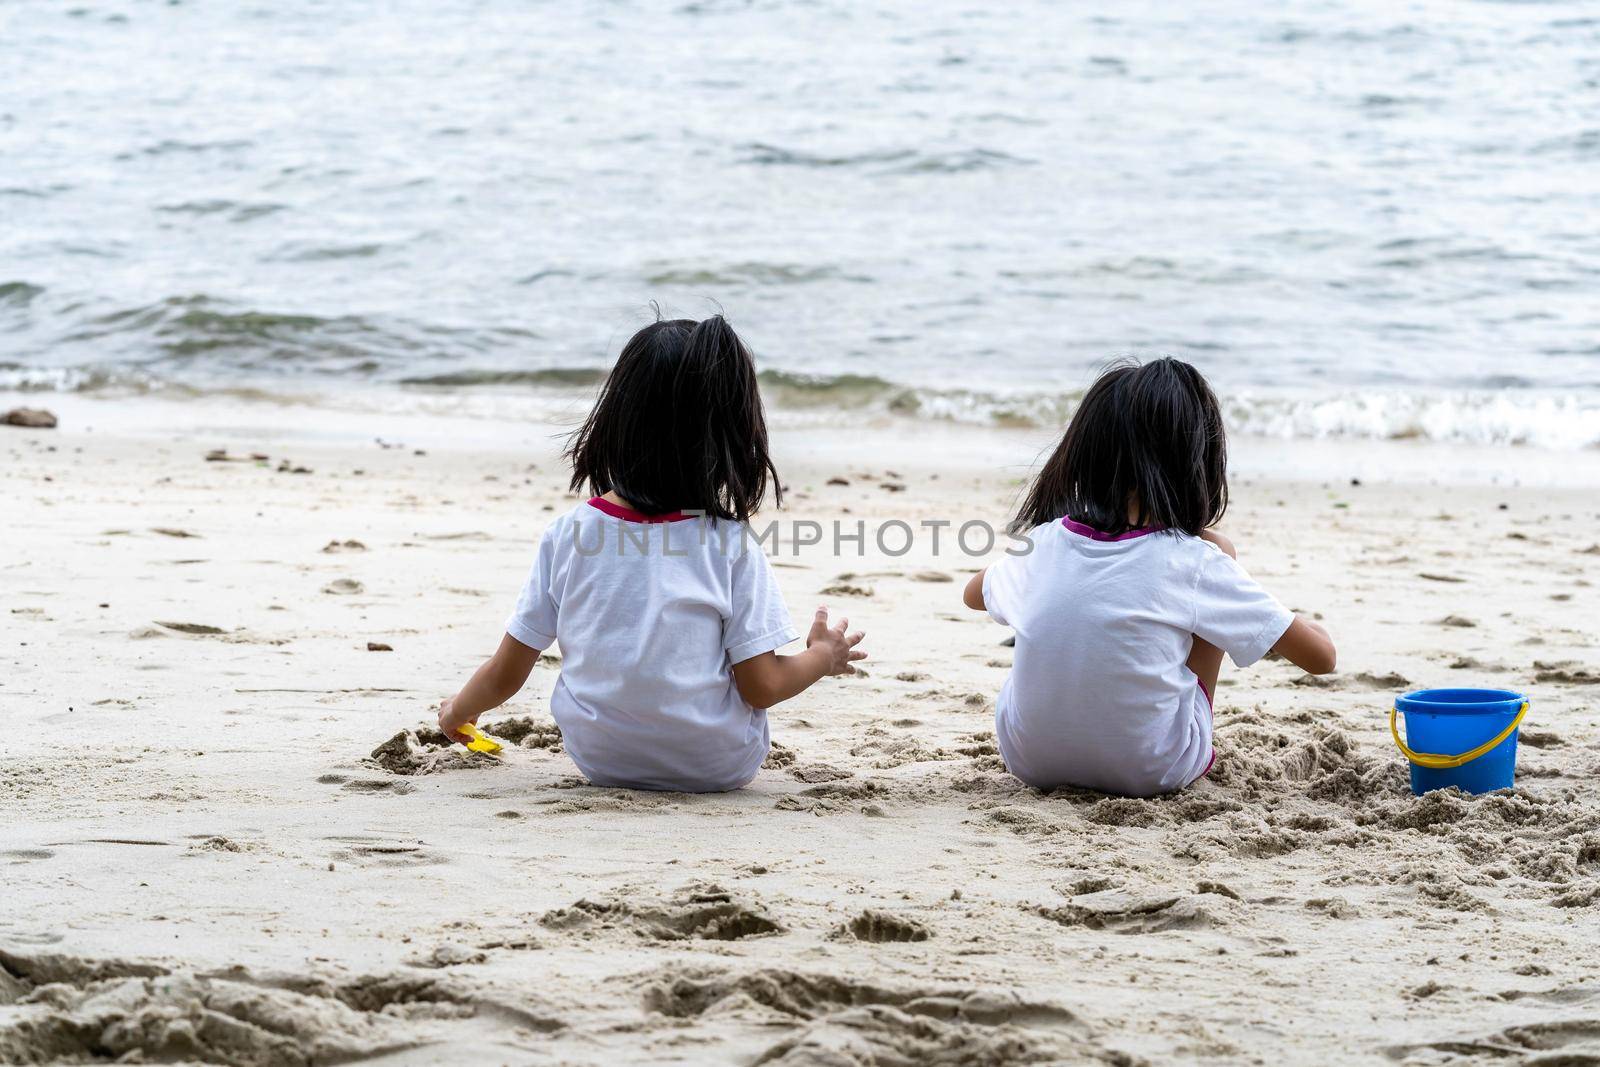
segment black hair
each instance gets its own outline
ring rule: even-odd
[[[752,354],[721,314],[700,321],[660,319],[637,332],[625,345],[584,424],[570,437],[565,454],[572,464],[571,490],[589,486],[596,495],[612,492],[646,515],[690,510],[743,523],[760,507],[770,482],[775,504],[781,504],[781,484],[769,455],[766,424]]]
[[[1160,527],[1196,535],[1221,519],[1228,505],[1226,435],[1217,399],[1201,374],[1193,366],[1169,357],[1143,364],[1127,361],[1109,367],[1084,395],[1059,444],[1031,486],[1014,522],[1018,531],[1067,517],[1114,536],[1136,527]],[[1129,522],[1129,505],[1137,500],[1137,520]]]

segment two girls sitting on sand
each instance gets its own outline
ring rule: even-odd
[[[498,650],[438,712],[447,738],[519,692],[542,651],[559,640],[564,658],[550,704],[567,752],[596,785],[683,791],[731,791],[751,781],[770,748],[766,709],[800,694],[823,677],[852,674],[863,635],[817,609],[801,653],[777,654],[797,637],[770,564],[746,525],[771,486],[775,504],[783,492],[768,452],[764,415],[751,353],[720,315],[703,321],[658,321],[629,340],[589,416],[570,444],[571,486],[597,495],[550,524]],[[1288,611],[1242,569],[1228,540],[1212,530],[1227,505],[1225,435],[1216,398],[1197,370],[1178,360],[1110,369],[1090,389],[1025,500],[1017,520],[1032,547],[973,576],[964,602],[1016,631],[1015,665],[997,700],[996,739],[1009,771],[1038,789],[1075,786],[1140,797],[1181,789],[1205,774],[1213,763],[1211,703],[1224,651],[1242,668],[1273,651],[1313,674],[1334,670],[1335,649],[1323,628]]]

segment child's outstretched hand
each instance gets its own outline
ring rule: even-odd
[[[465,745],[470,740],[469,736],[458,732],[459,727],[467,723],[476,723],[478,715],[469,715],[458,712],[455,706],[455,698],[447,698],[441,702],[438,717],[438,726],[448,740]]]
[[[857,673],[851,663],[867,658],[867,653],[854,648],[864,639],[864,632],[846,633],[849,619],[841,617],[837,625],[830,627],[828,608],[819,605],[807,637],[807,649],[818,649],[825,658],[825,673],[830,676],[851,675]]]

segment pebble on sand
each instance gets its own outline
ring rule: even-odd
[[[56,416],[48,410],[21,407],[8,410],[0,419],[0,424],[26,428],[56,428],[58,420]]]

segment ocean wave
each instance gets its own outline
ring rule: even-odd
[[[1225,421],[1233,434],[1284,439],[1416,440],[1482,446],[1520,446],[1554,450],[1600,449],[1600,393],[1524,388],[1508,377],[1502,387],[1439,392],[1372,389],[1320,394],[1288,390],[1221,390]],[[1054,429],[1066,425],[1081,399],[1082,392],[1012,391],[914,386],[867,374],[814,374],[765,369],[758,375],[769,411],[779,423],[847,425],[886,420],[935,421],[1002,428]],[[536,409],[548,400],[551,412],[586,405],[607,374],[605,367],[572,365],[521,369],[465,368],[372,383],[359,390],[369,403],[382,407],[388,394],[403,408],[405,395],[430,396],[447,405],[495,394]],[[258,379],[214,387],[162,376],[154,366],[125,364],[47,368],[0,361],[0,391],[196,397],[221,395],[317,403],[317,392],[288,396],[280,385]],[[276,320],[225,318],[224,333],[270,334]]]
[[[225,199],[206,199],[158,205],[155,210],[164,214],[203,216],[225,214],[230,222],[240,223],[246,222],[285,210],[286,205],[270,202],[242,202]]]
[[[78,393],[108,395],[144,394],[158,392],[193,393],[191,389],[157,378],[132,367],[100,367],[96,366],[40,367],[0,362],[0,391],[28,393]]]
[[[860,375],[814,375],[765,369],[758,376],[766,401],[773,405],[807,408],[829,405],[860,408],[902,390],[882,378]],[[441,389],[470,389],[491,386],[518,386],[536,390],[548,388],[566,390],[593,389],[604,381],[608,373],[607,368],[592,366],[558,366],[526,369],[466,369],[401,378],[400,385]]]
[[[592,388],[604,381],[607,373],[604,369],[592,367],[553,367],[548,368],[520,370],[471,369],[402,378],[399,383],[406,386],[429,387],[445,389],[470,388],[498,385],[510,385],[531,387]]]
[[[1317,397],[1245,392],[1227,397],[1225,405],[1228,424],[1238,432],[1284,438],[1348,438],[1399,440],[1414,439],[1474,445],[1528,446],[1562,450],[1600,448],[1600,393],[1560,393],[1540,390],[1506,389],[1442,393],[1385,391],[1357,392]]]
[[[699,287],[749,285],[789,285],[831,280],[863,282],[872,280],[864,277],[847,275],[832,265],[808,266],[793,264],[757,262],[745,262],[718,267],[663,266],[652,269],[645,279],[648,284],[658,286],[694,286]]]
[[[307,263],[334,260],[371,258],[382,254],[387,246],[380,242],[337,245],[310,244],[294,242],[263,258],[270,262]]]
[[[90,314],[77,312],[70,327],[40,343],[40,351],[84,353],[91,356],[70,365],[99,367],[109,374],[118,366],[142,368],[144,372],[187,382],[208,372],[243,375],[307,373],[319,376],[377,376],[387,368],[520,346],[536,336],[529,331],[503,328],[457,329],[387,318],[352,315],[323,316],[299,312],[281,312],[244,306],[200,293],[169,297],[153,303]]]
[[[43,287],[22,281],[0,283],[0,307],[9,306],[26,306],[45,291]]]
[[[875,149],[855,153],[833,154],[818,153],[757,142],[742,146],[746,162],[770,166],[789,166],[821,169],[872,166],[887,174],[955,173],[999,167],[1031,165],[1034,161],[1000,151],[979,147],[946,151],[922,151],[911,149]]]
[[[1374,390],[1326,394],[1262,390],[1223,391],[1224,418],[1233,433],[1292,439],[1424,440],[1460,444],[1539,447],[1558,450],[1600,448],[1600,394],[1563,393],[1519,387],[1508,377],[1501,387],[1440,393]],[[1075,411],[1083,392],[1036,392],[907,386],[874,375],[801,373],[767,369],[758,375],[766,402],[777,416],[807,422],[891,418],[938,421],[1006,428],[1052,428],[1064,426]],[[406,381],[410,384],[452,388],[515,385],[538,391],[552,386],[567,392],[595,388],[604,377],[604,369],[571,367],[516,371],[461,371]]]

